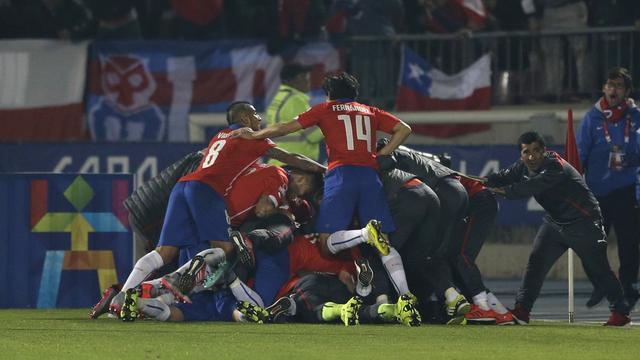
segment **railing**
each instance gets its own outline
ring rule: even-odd
[[[516,104],[534,101],[557,102],[597,96],[605,79],[607,70],[615,66],[622,66],[630,69],[636,80],[640,78],[640,30],[633,27],[611,27],[607,28],[589,28],[581,30],[547,31],[531,32],[527,31],[474,33],[467,35],[445,34],[398,35],[392,38],[382,37],[354,37],[348,40],[348,69],[359,77],[361,84],[361,98],[375,105],[392,109],[395,101],[400,63],[400,50],[404,44],[424,58],[434,67],[448,74],[454,74],[468,66],[483,54],[488,52],[492,54],[492,83],[494,104]]]

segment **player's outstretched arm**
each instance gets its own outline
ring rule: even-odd
[[[291,153],[279,147],[271,148],[264,155],[268,157],[277,160],[292,166],[305,171],[319,173],[323,173],[326,171],[326,167],[315,161],[303,155],[295,153]]]
[[[243,128],[234,130],[230,133],[232,137],[241,137],[247,139],[256,139],[275,138],[283,136],[302,129],[302,127],[297,120],[294,120],[289,122],[276,124],[263,129],[257,131],[253,131],[249,128]]]
[[[402,144],[411,133],[412,131],[411,127],[407,124],[401,121],[394,126],[392,131],[392,135],[389,141],[383,148],[378,151],[378,155],[388,155],[392,153],[396,148]]]

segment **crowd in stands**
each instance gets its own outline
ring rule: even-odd
[[[73,40],[148,39],[212,40],[221,39],[266,39],[270,54],[277,54],[290,45],[299,45],[307,41],[330,40],[337,44],[353,36],[377,36],[383,39],[402,34],[454,34],[463,40],[473,33],[549,30],[563,32],[579,29],[603,27],[635,26],[640,31],[640,3],[635,0],[110,0],[0,0],[0,39],[29,38],[68,39]],[[597,88],[592,72],[600,73],[613,66],[627,67],[637,76],[631,53],[640,46],[638,36],[632,37],[626,34],[594,37],[580,36],[541,37],[535,43],[524,37],[511,39],[491,45],[459,41],[429,41],[418,53],[444,72],[450,74],[460,72],[488,50],[495,53],[493,70],[500,72],[515,71],[522,78],[520,88],[534,89],[524,95],[543,94],[556,102],[560,93],[568,91],[590,99]],[[351,43],[348,68],[361,75],[395,67],[397,60],[387,59],[388,44],[382,41],[378,43]],[[372,79],[372,84],[363,83],[363,95],[371,99],[378,97],[395,82],[395,78],[388,81]],[[398,49],[394,48],[395,58],[399,57]]]
[[[165,39],[169,38],[198,40],[222,38],[270,38],[275,41],[309,39],[338,39],[354,35],[377,35],[390,36],[400,33],[420,34],[425,33],[466,33],[480,31],[545,29],[545,17],[568,5],[582,3],[587,7],[587,22],[581,25],[592,27],[640,25],[640,7],[635,0],[232,0],[45,0],[0,0],[0,38],[53,38],[72,39],[95,38],[100,39],[123,38]]]

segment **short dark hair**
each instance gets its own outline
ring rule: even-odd
[[[226,117],[228,125],[231,125],[237,122],[238,115],[243,113],[249,109],[252,104],[246,101],[235,101],[228,106],[226,112]]]
[[[606,80],[611,80],[622,79],[624,82],[626,90],[633,91],[633,84],[632,77],[628,69],[620,67],[615,67],[610,69]]]
[[[332,100],[346,98],[355,100],[358,96],[358,90],[360,85],[358,81],[354,76],[344,72],[328,75],[324,79],[322,87],[328,97]]]
[[[296,63],[292,63],[290,64],[286,64],[281,68],[280,75],[281,81],[288,81],[293,79],[300,74],[309,73],[314,68],[311,66],[307,66]]]
[[[542,147],[546,147],[545,141],[539,133],[534,131],[528,131],[519,136],[517,145],[519,150],[520,149],[522,144],[528,145],[534,142],[538,142]]]

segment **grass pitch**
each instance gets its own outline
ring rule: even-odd
[[[475,359],[640,359],[640,327],[608,328],[596,325],[537,322],[529,326],[446,326],[424,325],[418,328],[409,328],[399,325],[367,325],[349,328],[339,325],[273,324],[267,325],[226,323],[161,323],[147,320],[127,323],[112,319],[89,320],[86,315],[87,310],[0,310],[0,359],[251,359],[291,359],[296,360],[319,359]]]

